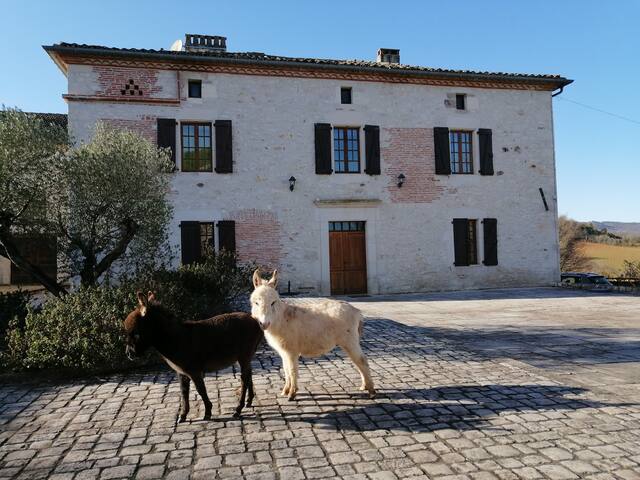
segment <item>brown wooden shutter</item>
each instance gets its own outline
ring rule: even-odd
[[[365,173],[371,175],[380,175],[381,171],[380,166],[380,141],[379,126],[364,125],[365,137],[366,160]]]
[[[435,165],[435,174],[450,175],[451,173],[450,155],[449,138],[449,129],[446,127],[434,127],[434,143]]]
[[[201,257],[200,240],[200,226],[199,222],[191,221],[184,221],[180,223],[181,233],[181,252],[182,264],[185,265],[198,261]]]
[[[486,218],[482,221],[483,225],[484,245],[484,256],[483,265],[492,266],[498,265],[497,248],[497,219],[491,218]]]
[[[215,156],[216,162],[215,171],[218,173],[232,173],[233,169],[232,146],[232,124],[231,120],[215,120],[215,143],[216,147]]]
[[[454,249],[455,258],[454,265],[459,266],[469,266],[468,255],[468,219],[456,218],[458,219],[453,219]]]
[[[482,175],[494,175],[493,161],[492,140],[492,129],[479,129],[478,132],[479,143],[480,159],[480,166],[479,173]]]
[[[315,152],[316,174],[330,174],[333,172],[331,160],[331,147],[332,143],[331,138],[331,125],[326,123],[315,123]]]
[[[176,123],[175,119],[157,118],[157,148],[171,148],[171,159],[175,166],[176,156]]]
[[[235,221],[229,220],[228,220],[218,222],[219,246],[220,250],[224,249],[235,254],[236,250],[235,223]]]

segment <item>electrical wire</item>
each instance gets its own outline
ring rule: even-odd
[[[616,118],[636,124],[640,125],[640,121],[610,112],[601,109],[579,102],[569,99],[565,97],[557,97],[557,99],[563,101],[572,103],[597,112],[605,114]]]

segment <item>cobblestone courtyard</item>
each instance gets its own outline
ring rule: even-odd
[[[222,478],[229,477],[298,479],[343,478],[550,479],[640,479],[640,297],[592,294],[553,289],[512,290],[349,299],[367,315],[364,344],[380,395],[371,400],[357,390],[358,374],[341,353],[303,362],[300,368],[301,391],[295,403],[278,396],[283,384],[280,360],[266,347],[258,352],[253,373],[257,396],[254,409],[245,409],[242,420],[231,419],[239,380],[229,371],[208,375],[207,388],[214,404],[214,421],[202,422],[203,407],[193,390],[190,423],[174,425],[180,390],[171,371],[162,370],[46,385],[19,383],[0,385],[0,478],[103,479],[126,478]]]

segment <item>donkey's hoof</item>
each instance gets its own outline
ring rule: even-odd
[[[203,417],[204,422],[205,421],[207,421],[211,420],[212,416],[211,412],[206,412]]]
[[[241,412],[237,411],[233,414],[233,418],[240,418],[241,414]]]
[[[288,400],[291,401],[295,400],[296,394],[297,393],[292,393],[288,395]]]
[[[181,414],[177,416],[176,423],[178,424],[187,422],[186,421],[186,414]]]
[[[372,389],[368,391],[369,393],[369,398],[371,399],[375,398],[375,397],[377,393],[374,389]]]

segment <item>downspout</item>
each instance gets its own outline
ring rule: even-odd
[[[561,94],[563,92],[564,86],[565,85],[561,86],[559,91],[555,93],[552,94],[552,97],[554,97]]]

